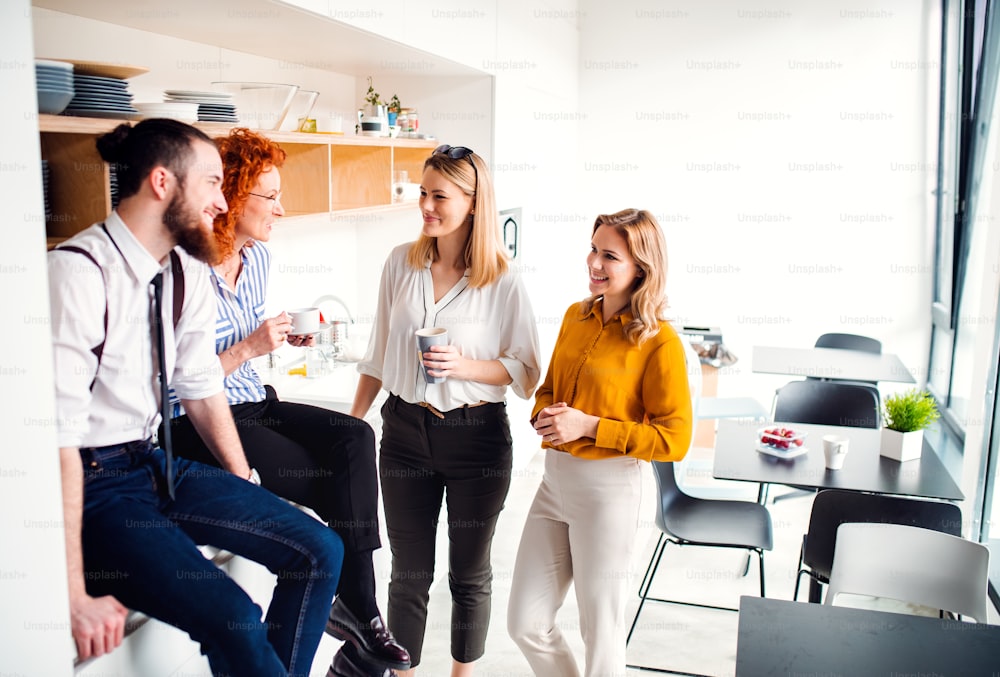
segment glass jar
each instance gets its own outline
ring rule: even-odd
[[[401,108],[397,119],[397,123],[400,128],[400,133],[416,133],[419,129],[419,120],[418,111],[414,108]]]

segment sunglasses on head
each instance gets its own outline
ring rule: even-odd
[[[458,160],[465,158],[468,159],[473,168],[476,182],[476,188],[478,188],[478,171],[471,157],[475,152],[466,147],[455,147],[445,144],[438,147],[433,151],[432,155],[443,154],[451,159]]]
[[[450,158],[456,160],[466,158],[475,153],[471,149],[464,147],[453,147],[446,144],[438,147],[434,150],[432,154],[445,154]]]

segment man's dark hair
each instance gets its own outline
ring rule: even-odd
[[[143,181],[156,166],[163,166],[170,170],[183,182],[193,156],[192,145],[197,140],[212,144],[212,140],[201,131],[187,124],[170,119],[155,118],[143,120],[134,126],[122,123],[112,131],[98,138],[96,144],[101,157],[115,168],[120,198],[127,198],[137,193]]]

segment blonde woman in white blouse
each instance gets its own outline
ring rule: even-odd
[[[383,269],[375,325],[365,360],[358,365],[361,375],[351,414],[363,418],[382,387],[390,393],[382,409],[383,427],[379,466],[388,534],[392,555],[392,573],[389,589],[388,625],[401,643],[409,649],[413,669],[420,664],[426,623],[428,592],[433,579],[437,519],[444,499],[449,519],[452,677],[472,675],[474,662],[483,655],[490,614],[492,572],[490,558],[492,536],[509,487],[513,450],[504,401],[508,385],[522,398],[531,397],[540,375],[538,339],[530,302],[501,245],[491,178],[483,158],[464,147],[440,146],[425,162],[421,185],[420,209],[424,225],[419,240],[394,248]],[[416,348],[414,331],[428,326],[448,329],[448,345],[433,347],[421,356]],[[442,383],[427,384],[420,370],[421,360],[430,375],[446,377]],[[412,670],[398,673],[403,677],[415,674]]]

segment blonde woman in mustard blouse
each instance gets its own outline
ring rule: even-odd
[[[532,423],[546,450],[544,475],[525,523],[515,566],[508,610],[508,630],[538,677],[576,677],[582,674],[554,618],[572,582],[580,611],[580,626],[586,649],[584,675],[588,677],[625,676],[625,610],[632,553],[639,522],[641,461],[678,461],[688,452],[692,432],[692,413],[684,348],[679,337],[662,316],[665,308],[666,248],[661,230],[650,212],[631,209],[596,218],[587,264],[591,297],[570,307],[564,317],[545,379],[536,394]]]

